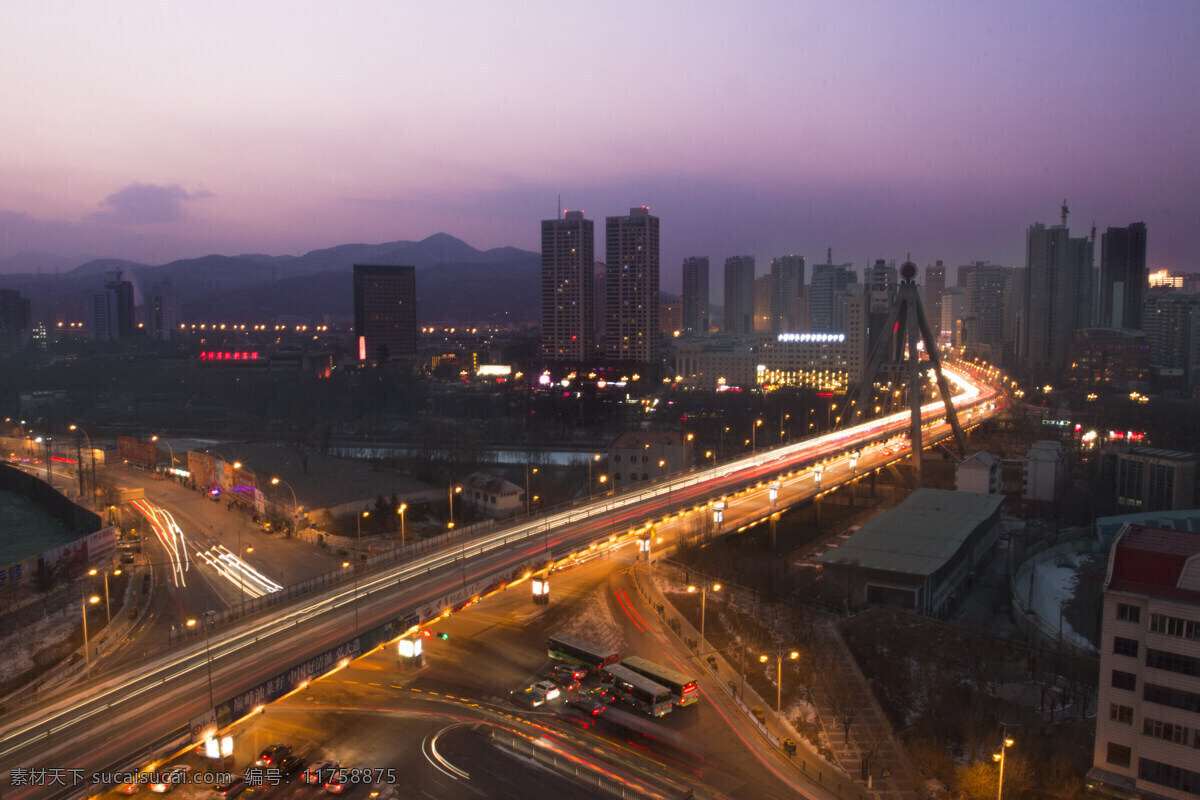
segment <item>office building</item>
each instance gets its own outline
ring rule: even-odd
[[[682,328],[684,333],[707,333],[709,329],[709,308],[710,304],[709,287],[709,257],[689,257],[684,260],[682,268]]]
[[[627,216],[615,216],[606,218],[606,271],[605,275],[606,357],[614,362],[633,362],[656,366],[659,359],[659,219],[650,214],[648,207],[632,208]]]
[[[1070,368],[1069,377],[1074,383],[1089,386],[1129,389],[1145,388],[1143,382],[1149,377],[1150,355],[1150,346],[1144,333],[1137,330],[1105,328],[1089,328],[1077,331],[1068,349]]]
[[[805,289],[805,260],[803,256],[789,255],[771,260],[771,325],[770,330],[777,333],[808,331],[807,308]]]
[[[1200,792],[1200,533],[1151,527],[1129,522],[1120,530],[1111,548],[1102,605],[1099,690],[1093,765],[1087,776],[1089,788],[1109,797],[1194,800]]]
[[[1115,447],[1102,454],[1102,472],[1115,499],[1119,513],[1185,510],[1195,508],[1197,465],[1200,460],[1200,454],[1153,447]]]
[[[865,283],[868,302],[868,333],[867,344],[868,350],[874,347],[879,338],[883,333],[883,328],[892,309],[899,285],[898,271],[894,264],[889,264],[880,258],[867,270]]]
[[[1142,307],[1147,285],[1146,255],[1147,235],[1145,224],[1138,222],[1124,228],[1109,227],[1101,238],[1100,303],[1098,323],[1100,327],[1142,330]]]
[[[1142,321],[1147,340],[1151,367],[1161,388],[1181,392],[1189,392],[1200,386],[1200,295],[1167,290],[1154,292],[1146,299]]]
[[[585,219],[582,211],[567,211],[562,219],[544,220],[541,225],[542,247],[541,270],[542,302],[542,340],[541,353],[544,360],[556,362],[583,363],[595,357],[594,246],[594,221]]]
[[[965,305],[965,290],[960,286],[952,286],[943,290],[941,301],[941,335],[938,344],[960,347],[962,343],[962,326],[961,322]]]
[[[838,304],[844,301],[845,297],[853,293],[859,293],[858,277],[852,263],[838,264],[832,263],[832,249],[827,250],[827,263],[814,265],[810,289],[809,312],[811,332],[839,332],[835,320]]]
[[[754,296],[755,262],[753,256],[735,256],[726,259],[724,269],[724,303],[725,319],[724,332],[736,335],[754,333]]]
[[[29,342],[31,318],[31,304],[29,299],[23,298],[17,290],[0,290],[0,353],[12,353],[22,348]]]
[[[355,264],[353,275],[353,293],[357,357],[360,362],[379,365],[392,361],[414,362],[417,354],[416,297],[415,266],[365,265]]]
[[[1018,352],[1022,365],[1038,379],[1051,379],[1064,374],[1067,366],[1067,347],[1077,329],[1091,327],[1094,280],[1091,241],[1085,238],[1072,240],[1066,222],[1068,209],[1063,205],[1062,224],[1048,227],[1039,222],[1028,228],[1025,282],[1022,288],[1023,310],[1019,333]]]

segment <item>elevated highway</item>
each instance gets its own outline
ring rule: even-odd
[[[155,745],[194,728],[197,720],[212,721],[214,708],[313,658],[344,645],[346,654],[357,654],[361,634],[399,635],[398,620],[427,621],[466,603],[479,593],[524,574],[529,568],[617,538],[644,524],[683,512],[709,514],[708,504],[750,487],[776,482],[774,509],[796,504],[910,454],[901,440],[910,425],[907,411],[674,478],[636,492],[601,498],[592,503],[508,528],[492,530],[474,540],[384,568],[231,625],[206,631],[185,645],[83,683],[66,692],[6,711],[0,721],[0,795],[8,799],[79,796],[101,788],[69,779],[63,785],[31,785],[20,780],[33,768],[76,768],[84,777],[144,759]],[[995,389],[959,370],[946,370],[956,389],[954,404],[968,427],[994,413],[999,399]],[[929,447],[951,434],[938,401],[921,407],[925,442]],[[741,524],[730,507],[722,522],[727,530]]]

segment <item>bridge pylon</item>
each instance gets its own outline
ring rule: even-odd
[[[881,371],[896,379],[906,378],[909,393],[911,455],[916,473],[918,489],[922,484],[921,454],[923,450],[921,408],[922,380],[930,369],[934,372],[935,380],[962,457],[966,457],[966,440],[954,408],[949,386],[943,373],[936,342],[922,306],[915,281],[917,266],[907,260],[900,268],[901,283],[881,335],[876,340],[866,367],[855,403],[843,416],[849,426],[864,416],[871,403],[871,395],[874,384]],[[919,342],[923,342],[926,359],[922,359]]]

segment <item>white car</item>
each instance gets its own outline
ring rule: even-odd
[[[560,687],[551,681],[547,680],[543,680],[534,684],[534,688],[542,692],[547,701],[552,700],[560,696],[561,692]]]
[[[185,765],[176,765],[157,773],[154,780],[149,785],[150,792],[163,793],[169,792],[179,785],[187,782],[192,767]]]

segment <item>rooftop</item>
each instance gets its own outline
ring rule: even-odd
[[[949,560],[976,529],[997,512],[1005,498],[1001,495],[985,494],[935,489],[918,489],[895,508],[872,519],[840,546],[814,560],[821,563],[857,565],[863,567],[921,576],[932,574]]]
[[[1110,557],[1108,589],[1200,604],[1200,533],[1171,529],[1150,527],[1131,522],[1117,538]]]

